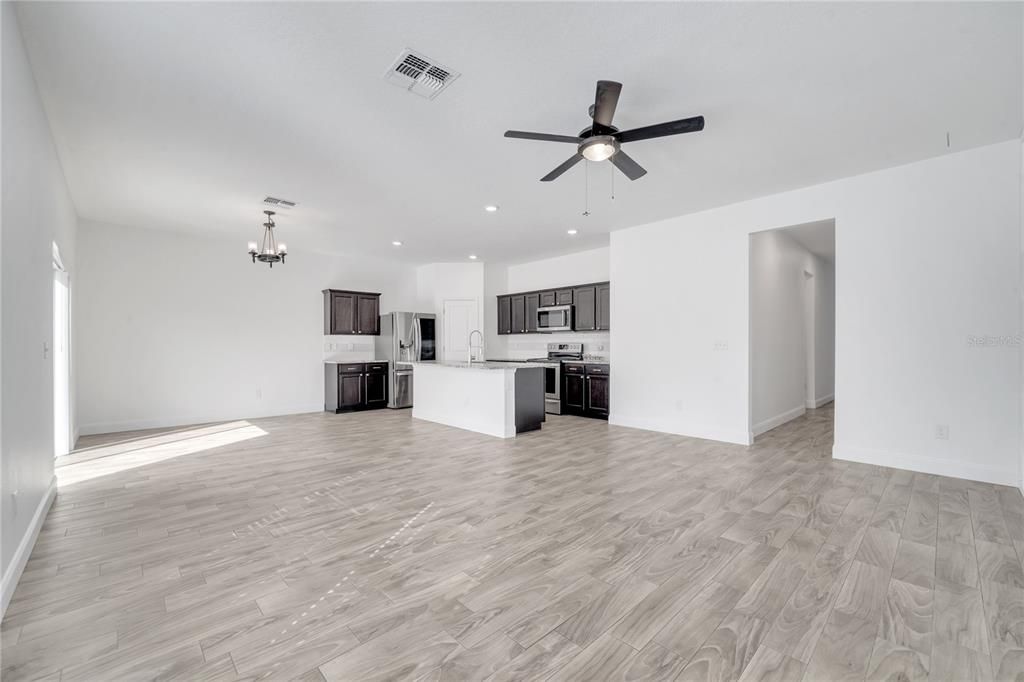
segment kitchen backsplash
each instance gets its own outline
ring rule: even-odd
[[[581,333],[568,333],[534,334],[521,336],[511,335],[500,337],[499,347],[486,349],[486,357],[498,359],[524,359],[541,357],[547,355],[547,343],[582,343],[585,356],[590,356],[610,359],[610,333]],[[500,348],[500,341],[505,342],[505,349]]]
[[[323,360],[340,361],[369,361],[376,360],[374,342],[363,336],[335,335],[323,335]]]

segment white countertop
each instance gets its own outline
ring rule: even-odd
[[[327,359],[323,360],[323,364],[363,364],[386,363],[386,360],[348,360]],[[401,364],[400,362],[395,364]]]
[[[439,361],[437,362],[396,362],[396,365],[413,366],[413,367],[426,366],[440,367],[462,369],[485,370],[498,370],[515,371],[519,369],[542,368],[546,366],[538,363],[512,362],[476,361],[472,363],[462,362],[453,362]]]

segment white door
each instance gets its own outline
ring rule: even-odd
[[[53,304],[53,339],[54,421],[54,457],[66,456],[72,447],[70,429],[70,314],[69,281],[67,273],[60,269],[54,268]]]
[[[443,305],[444,359],[448,362],[466,362],[468,355],[468,348],[469,336],[472,331],[479,329],[478,302],[474,299],[456,299],[454,300],[445,300]],[[480,335],[474,335],[474,345],[479,346],[483,344]],[[474,348],[475,357],[482,359],[480,348]]]

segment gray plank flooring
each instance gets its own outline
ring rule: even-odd
[[[506,442],[413,419],[408,411],[338,415],[314,414],[90,438],[59,467],[60,491],[2,624],[3,680],[293,679],[324,680],[1024,680],[1024,501],[1016,489],[831,460],[833,409],[825,407],[761,436],[751,448],[624,428],[590,420],[552,416],[541,430]]]

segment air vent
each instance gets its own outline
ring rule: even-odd
[[[280,208],[289,209],[295,207],[297,203],[290,201],[273,197],[267,196],[263,201],[264,204]]]
[[[385,74],[385,79],[394,84],[399,86],[416,95],[432,100],[457,78],[460,74],[413,50],[407,48],[398,57]]]

